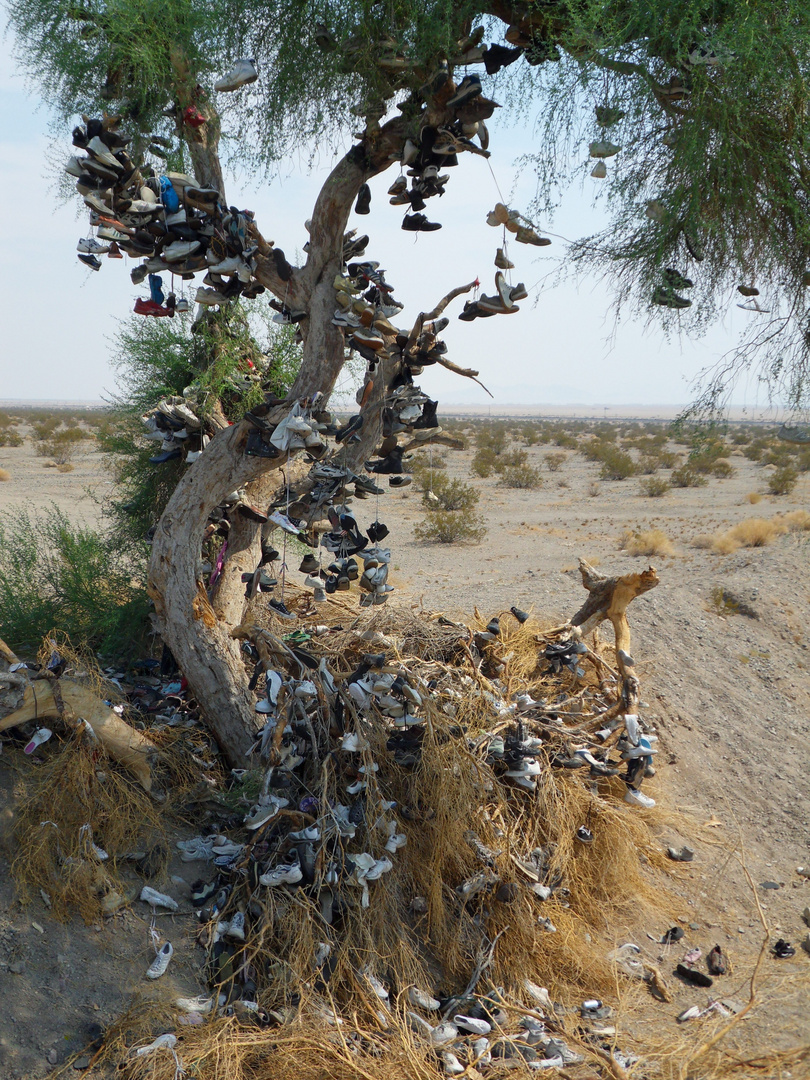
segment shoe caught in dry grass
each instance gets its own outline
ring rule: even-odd
[[[618,546],[632,556],[671,556],[675,554],[675,548],[671,541],[661,529],[634,532],[628,529],[624,533]]]

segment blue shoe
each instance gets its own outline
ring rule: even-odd
[[[169,178],[165,176],[160,176],[160,192],[162,201],[165,208],[168,213],[176,213],[179,209],[180,205],[178,196]]]
[[[155,303],[162,306],[165,298],[162,288],[162,279],[159,275],[149,274],[148,281],[150,290],[151,300]]]
[[[178,449],[168,450],[160,454],[149,459],[149,463],[157,465],[180,459],[182,457],[182,453],[181,449],[177,448]]]

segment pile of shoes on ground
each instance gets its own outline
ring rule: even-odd
[[[178,1025],[193,1025],[213,1012],[263,1026],[285,1028],[303,1009],[352,1031],[339,1006],[349,982],[371,1006],[382,1041],[402,1023],[441,1071],[452,1076],[474,1062],[478,1070],[505,1064],[561,1067],[584,1059],[561,1038],[570,1010],[552,1002],[547,991],[520,971],[513,986],[449,992],[441,975],[432,986],[401,984],[396,958],[368,948],[378,917],[408,907],[406,937],[428,933],[419,924],[437,898],[407,893],[415,861],[425,856],[421,833],[436,843],[449,807],[427,803],[422,770],[458,771],[465,758],[473,769],[457,782],[471,785],[482,804],[463,821],[466,852],[455,880],[444,880],[442,901],[482,930],[493,906],[506,905],[548,940],[572,902],[571,882],[558,856],[562,841],[522,849],[511,816],[525,814],[553,772],[587,768],[588,815],[570,839],[583,850],[591,845],[616,791],[609,785],[621,761],[610,762],[609,742],[633,770],[632,738],[652,752],[650,731],[639,717],[613,720],[597,733],[589,730],[610,705],[610,692],[579,667],[589,652],[577,638],[536,638],[539,682],[514,694],[494,672],[506,673],[517,635],[526,635],[527,613],[514,608],[505,634],[498,616],[476,631],[450,620],[402,611],[360,629],[321,625],[287,638],[245,627],[243,647],[263,724],[252,752],[262,780],[250,804],[242,796],[243,823],[177,842],[181,860],[209,866],[190,888],[201,926],[197,941],[206,948],[209,994],[177,999]],[[615,1051],[615,1029],[604,1025],[612,1010],[593,997],[578,1007],[578,1037]],[[164,973],[172,953],[168,942],[155,961]],[[418,639],[424,657],[403,655]],[[238,791],[247,774],[237,770],[231,780]],[[623,1065],[637,1060],[618,1050]],[[154,890],[145,901],[161,904]],[[474,735],[468,720],[477,713]]]

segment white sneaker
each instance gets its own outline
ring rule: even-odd
[[[194,253],[199,249],[201,245],[199,241],[187,241],[179,240],[170,244],[162,250],[162,257],[167,262],[176,262],[186,259],[189,255]]]
[[[300,863],[297,859],[286,864],[280,864],[270,871],[260,876],[259,880],[260,884],[270,887],[275,887],[286,884],[295,884],[301,881],[303,876]]]
[[[448,1051],[441,1054],[446,1075],[453,1076],[465,1072],[465,1067],[460,1063],[458,1059],[453,1053]]]
[[[461,1014],[458,1014],[453,1017],[454,1024],[460,1029],[481,1036],[489,1034],[492,1029],[490,1024],[483,1020]]]
[[[77,244],[77,252],[97,255],[109,253],[110,246],[101,244],[94,238],[81,238]]]
[[[178,909],[178,904],[174,899],[167,895],[163,894],[148,886],[144,886],[141,891],[139,898],[153,907],[163,907],[173,911]]]
[[[370,748],[370,744],[367,739],[355,732],[346,732],[342,738],[341,749],[351,752],[361,752]]]
[[[232,918],[225,932],[225,936],[227,936],[243,942],[245,941],[245,918],[244,913],[237,911]]]
[[[458,1036],[458,1030],[455,1024],[448,1021],[444,1021],[432,1029],[429,1038],[432,1045],[436,1047],[445,1045],[455,1040]]]
[[[164,1048],[167,1049],[172,1049],[176,1046],[177,1038],[173,1033],[166,1033],[157,1037],[153,1042],[146,1046],[134,1049],[130,1052],[137,1057],[145,1056],[155,1050]]]
[[[239,59],[233,66],[228,73],[215,83],[214,89],[219,92],[232,92],[244,85],[254,82],[258,79],[258,73],[254,59]]]
[[[119,173],[123,171],[123,167],[112,154],[109,149],[102,141],[99,136],[97,136],[88,142],[87,149],[92,153],[94,157]]]
[[[410,1003],[427,1011],[435,1011],[439,1009],[440,1005],[440,1001],[434,998],[426,992],[412,985],[408,991],[408,995]]]
[[[146,977],[152,979],[156,979],[162,976],[166,971],[173,954],[173,947],[168,941],[160,950],[152,963],[146,971]]]
[[[651,808],[656,805],[655,800],[645,795],[640,791],[629,787],[624,798],[625,802],[645,808]]]
[[[175,1007],[185,1012],[197,1012],[203,1015],[210,1013],[214,1007],[215,1001],[214,997],[199,996],[194,998],[185,998],[181,997],[174,1000]]]

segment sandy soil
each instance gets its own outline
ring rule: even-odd
[[[733,455],[734,477],[696,489],[677,489],[659,500],[640,496],[637,481],[597,482],[598,495],[589,495],[599,468],[571,451],[558,474],[545,471],[543,457],[551,447],[531,447],[529,458],[544,470],[544,487],[531,493],[504,488],[494,479],[474,481],[481,494],[479,513],[488,535],[478,547],[441,546],[416,542],[412,531],[423,515],[414,487],[379,498],[379,515],[391,529],[393,580],[403,598],[452,615],[477,608],[488,617],[515,604],[562,620],[578,608],[584,596],[575,564],[581,555],[611,574],[656,564],[662,584],[632,605],[633,650],[642,680],[643,712],[661,734],[657,777],[644,785],[662,806],[681,813],[678,829],[661,824],[661,844],[686,840],[697,852],[695,862],[678,871],[674,885],[686,938],[663,958],[671,970],[686,946],[724,946],[739,972],[722,979],[722,996],[747,1000],[746,976],[763,940],[756,907],[758,901],[772,933],[797,945],[794,960],[765,959],[761,1002],[740,1038],[761,1049],[794,1044],[807,1034],[807,980],[810,958],[798,945],[808,932],[799,915],[810,902],[810,879],[796,870],[810,865],[810,786],[807,782],[810,684],[807,636],[809,533],[784,534],[770,546],[719,556],[689,546],[692,539],[754,516],[765,517],[807,506],[810,475],[803,475],[794,495],[748,504],[747,494],[766,491],[767,470]],[[0,1019],[0,1077],[43,1076],[87,1040],[87,1023],[110,1021],[133,992],[165,997],[197,992],[200,964],[191,914],[168,919],[177,955],[169,975],[153,988],[142,976],[150,956],[143,912],[128,912],[99,927],[56,926],[40,903],[21,909],[7,881],[14,770],[3,763],[0,774],[4,805],[0,884],[0,989],[8,1005]],[[46,469],[27,445],[0,451],[0,464],[12,477],[0,486],[0,514],[52,501],[75,519],[96,522],[100,510],[87,489],[102,495],[110,488],[96,453],[79,454],[72,474]],[[665,1034],[686,1004],[705,1003],[705,993],[675,984],[676,1000],[628,1025],[635,1035]],[[661,528],[677,546],[672,557],[632,558],[618,548],[624,528]],[[757,617],[718,614],[711,599],[717,585],[731,590],[751,604]],[[611,928],[616,939],[661,934],[664,927],[639,924],[629,912],[626,925]],[[472,451],[447,454],[448,474],[469,480]],[[360,524],[375,519],[376,499],[356,504]],[[174,863],[169,872],[193,880],[188,864]],[[183,887],[166,879],[153,883],[183,895]]]

